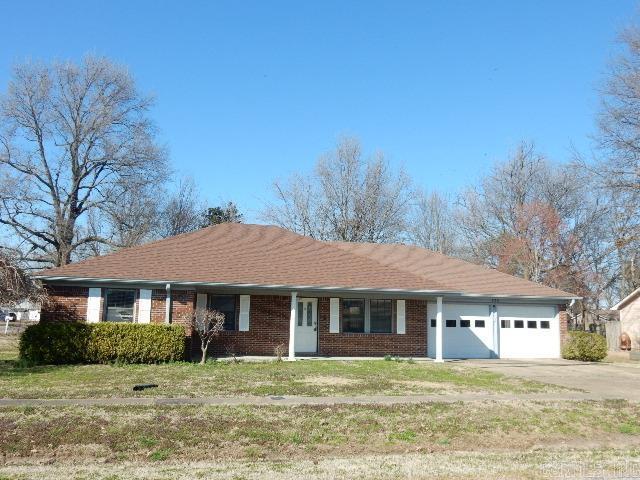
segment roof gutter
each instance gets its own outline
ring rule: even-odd
[[[582,298],[578,296],[517,295],[507,294],[480,294],[457,291],[421,289],[415,290],[354,287],[295,285],[274,284],[268,285],[263,284],[241,283],[211,282],[177,281],[163,280],[126,279],[82,277],[70,277],[38,275],[33,277],[48,282],[107,284],[113,283],[126,285],[139,284],[165,286],[170,284],[171,288],[180,287],[214,287],[237,288],[249,288],[259,290],[272,290],[276,289],[288,291],[297,291],[302,290],[324,292],[399,294],[409,294],[419,296],[449,296],[465,298],[507,298],[532,299],[559,300],[563,301],[578,300]]]

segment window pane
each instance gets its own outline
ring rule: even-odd
[[[524,328],[524,321],[522,320],[515,320],[514,323],[514,328]]]
[[[541,321],[540,324],[540,328],[543,329],[549,329],[550,327],[550,322],[548,321]]]
[[[115,322],[133,322],[133,312],[136,294],[135,290],[106,289],[106,321]]]
[[[436,319],[432,319],[430,321],[431,323],[431,327],[434,327],[435,329],[436,325]]]
[[[342,331],[345,332],[360,333],[364,332],[365,304],[363,299],[345,299],[342,303]]]
[[[463,318],[460,322],[460,326],[463,327],[470,327],[470,320],[465,320]]]
[[[370,300],[370,331],[373,333],[392,333],[392,300]]]
[[[303,304],[302,302],[298,302],[297,307],[297,324],[298,326],[302,326],[303,318],[302,320],[303,312]]]
[[[446,320],[446,327],[456,327],[456,320]]]
[[[313,306],[312,302],[307,302],[306,306],[306,310],[307,326],[312,326],[312,314]]]
[[[511,321],[509,320],[501,320],[501,328],[510,328],[511,326]]]
[[[208,302],[208,308],[212,310],[217,310],[225,315],[224,330],[236,330],[236,297],[233,295],[209,295]]]
[[[537,322],[535,321],[527,321],[527,328],[533,328],[533,329],[537,328]]]
[[[485,320],[475,320],[475,327],[478,328],[484,328],[485,326]]]

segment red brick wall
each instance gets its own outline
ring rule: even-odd
[[[343,333],[333,334],[329,333],[329,298],[318,298],[318,354],[334,356],[383,356],[387,354],[405,356],[426,356],[427,343],[426,338],[426,301],[406,300],[406,334],[387,334]],[[291,301],[290,296],[260,296],[252,295],[250,306],[250,327],[248,332],[234,331],[224,331],[211,345],[210,352],[215,355],[235,354],[274,355],[275,346],[284,344],[284,351],[288,353],[289,333],[289,321]],[[199,354],[199,343],[195,337],[192,349],[194,355]]]
[[[405,356],[426,356],[426,301],[406,300],[406,335],[390,334],[329,333],[329,298],[318,298],[318,353],[322,355],[343,356],[383,356],[387,354]],[[287,353],[289,338],[289,321],[291,301],[290,296],[251,295],[249,331],[225,331],[210,345],[210,354],[217,355],[237,354],[274,355],[275,347],[282,344]],[[49,288],[52,296],[42,311],[42,321],[58,319],[72,321],[85,321],[86,315],[88,288],[82,287],[55,286]],[[195,310],[196,292],[192,290],[173,290],[172,295],[172,323],[185,326],[187,336],[191,336],[191,320]],[[165,323],[165,289],[155,289],[152,293],[151,322],[156,323]],[[195,336],[191,342],[191,350],[197,356],[200,352],[199,340]],[[236,315],[240,312],[237,302]]]
[[[48,297],[41,310],[41,321],[45,322],[49,321],[86,321],[87,308],[89,289],[86,287],[62,286],[47,286]]]
[[[560,339],[562,345],[564,344],[567,337],[568,329],[568,313],[566,310],[566,305],[558,305],[559,315]]]
[[[165,305],[166,293],[165,289],[152,289],[151,310],[151,323],[164,323],[166,314],[165,313]]]
[[[250,308],[249,331],[225,331],[216,339],[212,343],[209,351],[216,355],[226,355],[232,353],[240,355],[244,354],[263,355],[274,355],[275,346],[283,344],[286,352],[288,350],[289,334],[289,325],[291,298],[286,296],[251,295]],[[200,353],[200,342],[194,338],[193,353]],[[239,312],[239,304],[237,299],[236,306],[236,317]]]
[[[352,333],[329,333],[329,298],[320,298],[318,304],[319,328],[319,353],[323,355],[338,356],[378,356],[391,355],[421,357],[426,356],[427,348],[427,326],[426,322],[427,310],[427,302],[420,300],[405,300],[406,334]],[[342,308],[340,308],[340,317],[342,314]]]
[[[177,325],[183,325],[188,336],[191,336],[191,323],[195,311],[196,293],[194,290],[177,290],[172,292],[172,300],[171,323]]]
[[[184,325],[187,336],[191,336],[191,320],[195,311],[196,292],[193,290],[172,290],[171,295],[171,318],[172,324]],[[155,289],[152,291],[151,308],[151,322],[164,324],[166,317],[166,289]]]
[[[86,317],[89,287],[63,286],[47,286],[49,296],[41,311],[41,321],[85,321]],[[184,325],[188,335],[190,335],[192,315],[195,309],[195,290],[177,290],[172,292],[172,323]],[[152,293],[151,323],[165,323],[165,305],[166,293],[164,289],[155,289]],[[137,297],[135,310],[137,316],[139,309],[139,301]],[[101,319],[104,300],[102,298],[101,303]]]

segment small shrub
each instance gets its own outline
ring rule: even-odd
[[[581,331],[572,331],[562,348],[562,354],[563,358],[571,360],[590,361],[600,361],[606,357],[608,349],[606,339],[602,336],[598,334]]]
[[[286,345],[283,343],[279,343],[281,344],[276,345],[274,349],[274,354],[276,357],[276,361],[278,362],[282,362],[283,356],[284,356],[287,349]]]
[[[107,363],[159,363],[184,359],[185,345],[184,327],[148,324],[102,323],[95,324],[52,322],[29,326],[21,336],[19,350],[22,361],[38,364]]]
[[[384,360],[387,361],[392,361],[393,359],[394,358],[390,355],[388,354],[384,356]]]

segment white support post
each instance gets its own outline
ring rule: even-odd
[[[443,362],[443,297],[437,297],[436,327],[436,355],[435,362]]]
[[[291,302],[290,325],[289,344],[288,355],[288,359],[291,361],[295,360],[295,334],[297,318],[297,292],[291,292]]]
[[[165,287],[166,289],[165,314],[165,323],[170,325],[171,321],[171,286],[168,282]]]

